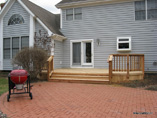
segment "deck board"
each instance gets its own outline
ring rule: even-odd
[[[89,74],[93,73],[97,74],[101,74],[108,73],[108,69],[94,69],[96,68],[89,69],[75,68],[66,68],[68,69],[64,68],[66,69],[56,69],[55,68],[54,73],[78,73],[82,74],[80,73],[84,74],[82,73]]]

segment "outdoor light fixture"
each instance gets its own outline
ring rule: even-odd
[[[96,39],[97,44],[99,47],[100,43],[100,39]]]

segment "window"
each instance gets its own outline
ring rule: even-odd
[[[66,12],[66,20],[73,20],[73,9],[67,9]]]
[[[72,9],[67,9],[66,12],[66,20],[70,20],[68,21],[73,20],[81,20],[82,18],[82,8],[70,8]]]
[[[11,16],[8,22],[8,25],[23,24],[24,22],[24,20],[22,16],[18,14],[15,14]]]
[[[75,8],[74,11],[75,19],[80,20],[82,19],[82,9],[80,8]]]
[[[145,20],[146,18],[146,14],[145,5],[145,1],[144,0],[142,1],[136,1],[135,4],[135,20]]]
[[[147,7],[148,17],[147,15],[148,19],[157,19],[157,0],[147,0],[147,5],[148,3]]]
[[[19,51],[19,37],[13,37],[12,40],[12,57],[14,57]]]
[[[29,47],[29,37],[27,36],[23,36],[25,37],[21,37],[21,49],[23,49],[27,47]]]
[[[10,38],[4,38],[4,40],[3,44],[4,50],[3,55],[4,53],[3,57],[4,55],[4,59],[10,59]]]
[[[140,1],[136,1],[135,4],[135,20],[142,20],[153,19],[157,19],[157,0],[144,0]]]
[[[10,59],[14,57],[19,51],[20,50],[26,48],[24,47],[29,47],[29,37],[28,36],[24,36],[20,38],[20,37],[5,38],[4,38],[3,44],[4,46],[3,45],[4,48],[3,49],[4,59]]]
[[[117,51],[130,51],[131,49],[131,37],[117,37]]]

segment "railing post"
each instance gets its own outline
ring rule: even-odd
[[[129,80],[129,53],[127,56],[127,77]]]
[[[50,78],[50,76],[49,78],[50,70],[50,65],[48,60],[47,63],[47,72],[48,82]]]
[[[144,78],[144,74],[145,68],[145,64],[144,60],[145,62],[144,58],[144,54],[142,57],[142,67],[143,75],[143,80]]]
[[[112,61],[109,61],[109,80],[111,84],[112,81]]]

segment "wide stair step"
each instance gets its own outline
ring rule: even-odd
[[[104,74],[102,73],[95,73],[97,74],[91,73],[60,73],[54,72],[52,76],[49,81],[58,82],[65,82],[80,83],[98,83],[109,84],[109,78],[108,73]]]

